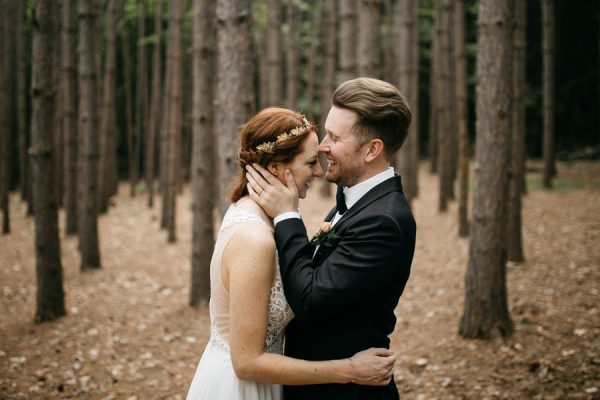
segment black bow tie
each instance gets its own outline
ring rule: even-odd
[[[337,192],[336,195],[336,208],[340,215],[343,215],[348,209],[345,201],[345,197],[341,186],[338,186]]]

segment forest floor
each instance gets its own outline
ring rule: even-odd
[[[464,276],[467,264],[469,240],[457,237],[456,203],[444,214],[437,213],[437,179],[429,174],[424,163],[420,172],[420,194],[413,207],[418,227],[417,243],[411,278],[397,308],[398,323],[392,337],[392,348],[399,353],[394,375],[403,399],[600,399],[600,161],[559,164],[555,191],[539,189],[539,165],[529,163],[529,193],[523,200],[524,264],[508,263],[507,271],[509,306],[515,332],[510,338],[487,341],[461,339],[457,332],[464,300]],[[63,237],[61,244],[68,315],[52,323],[34,324],[36,278],[32,218],[25,218],[26,208],[16,193],[11,196],[12,234],[0,237],[0,399],[34,399],[69,398],[96,399],[183,399],[209,335],[208,307],[189,308],[191,216],[189,187],[178,200],[178,242],[167,245],[165,232],[159,230],[159,206],[148,210],[144,194],[130,199],[127,186],[123,184],[110,212],[99,219],[103,269],[80,273],[76,237]],[[334,200],[321,197],[315,189],[301,206],[310,233],[314,231]]]

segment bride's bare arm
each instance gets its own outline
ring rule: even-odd
[[[268,306],[275,269],[274,261],[275,243],[270,230],[249,223],[232,237],[223,254],[224,280],[229,288],[230,298],[230,344],[232,361],[235,372],[239,379],[257,382],[264,382],[294,385],[353,382],[365,385],[386,385],[391,380],[396,354],[386,349],[369,349],[356,354],[352,358],[326,361],[307,361],[265,352],[264,347],[268,318]]]

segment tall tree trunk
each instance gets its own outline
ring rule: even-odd
[[[27,35],[25,29],[26,17],[26,12],[23,1],[16,2],[17,9],[15,10],[16,22],[15,28],[16,32],[17,86],[17,105],[18,127],[19,165],[19,186],[22,200],[26,201],[28,198],[29,182],[31,173],[27,154],[27,150],[29,146],[29,124],[27,108],[28,101],[27,96],[27,80],[29,52],[26,49],[26,45]]]
[[[80,239],[81,263],[81,269],[101,268],[98,238],[97,213],[98,181],[97,177],[98,155],[97,102],[98,98],[97,93],[98,81],[96,63],[96,56],[98,39],[95,35],[98,17],[93,0],[79,0],[79,21],[80,43],[79,66],[79,130],[82,137],[79,148],[79,158],[81,162],[80,175],[78,180],[79,190],[78,230]]]
[[[63,99],[62,103],[63,111],[63,129],[65,137],[65,148],[64,152],[65,186],[64,200],[65,208],[65,228],[67,236],[77,233],[77,183],[78,147],[77,110],[77,96],[76,83],[77,73],[75,65],[76,61],[75,51],[77,30],[75,0],[64,0],[63,4],[62,49],[62,87]]]
[[[451,58],[450,35],[449,35],[451,16],[450,12],[451,0],[436,0],[436,13],[440,13],[439,35],[439,68],[437,76],[438,77],[436,90],[438,119],[437,123],[438,147],[439,189],[439,203],[438,208],[440,212],[447,212],[448,202],[451,197],[452,185],[451,149],[452,145],[451,131],[452,127],[450,103],[454,101],[452,95],[450,86],[451,74]]]
[[[313,0],[313,5],[311,19],[311,33],[309,50],[307,64],[307,113],[310,119],[314,119],[316,114],[314,109],[315,97],[316,62],[322,28],[321,25],[321,15],[323,7],[323,0]]]
[[[299,12],[295,4],[294,0],[288,0],[287,16],[288,24],[287,77],[286,81],[287,83],[287,107],[291,109],[296,109],[298,101],[298,87],[299,73],[300,53],[299,16]]]
[[[58,3],[51,0],[35,0],[33,15],[32,82],[32,145],[29,152],[32,157],[34,198],[35,232],[37,291],[35,321],[40,322],[53,320],[66,314],[64,300],[60,251],[60,239],[58,229],[58,211],[55,180],[55,168],[53,154],[53,130],[47,128],[53,126],[56,91],[53,70],[56,65],[53,59],[59,57],[56,38],[58,34]]]
[[[146,15],[145,6],[145,0],[138,0],[139,15],[138,22],[138,33],[136,42],[137,56],[136,68],[137,68],[136,78],[135,117],[135,141],[133,159],[134,163],[133,176],[134,185],[130,187],[131,192],[131,196],[135,196],[135,187],[139,181],[141,162],[141,152],[144,141],[143,136],[146,131],[147,105],[147,76],[146,53],[146,48],[143,40],[146,34],[145,19]]]
[[[268,0],[267,20],[267,31],[266,42],[268,69],[268,106],[281,106],[283,98],[282,55],[281,31],[282,15],[282,7],[281,0]]]
[[[337,2],[327,2],[323,7],[323,14],[324,22],[323,26],[324,32],[324,46],[323,50],[324,56],[324,61],[321,85],[321,110],[320,117],[322,129],[320,129],[319,140],[323,138],[325,131],[323,126],[328,112],[331,106],[331,98],[335,88],[335,83],[334,79],[335,75],[336,59],[336,21],[337,11],[335,6]],[[324,179],[321,188],[321,194],[326,197],[331,197],[332,193],[332,185]],[[320,154],[321,165],[326,165],[327,161],[323,154]]]
[[[407,138],[398,155],[398,163],[403,182],[404,190],[409,204],[417,195],[418,187],[417,183],[418,175],[418,108],[418,46],[416,52],[414,47],[418,45],[418,5],[416,0],[399,0],[397,14],[397,39],[398,47],[396,51],[397,57],[396,63],[397,69],[397,78],[400,89],[408,99],[413,113],[412,121]]]
[[[14,55],[12,41],[8,39],[14,37],[13,24],[9,19],[14,17],[14,3],[10,1],[5,1],[2,8],[1,15],[2,28],[0,43],[0,64],[2,68],[0,72],[0,94],[1,98],[0,119],[0,205],[2,209],[3,217],[2,233],[6,234],[10,233],[9,195],[11,183],[11,176],[12,154],[11,149],[13,101],[13,93],[11,84],[14,71]]]
[[[246,121],[254,110],[252,92],[251,53],[250,6],[248,0],[218,0],[216,10],[218,25],[217,37],[218,49],[217,64],[219,68],[219,74],[216,92],[218,108],[216,115],[217,149],[217,172],[219,187],[217,198],[221,199],[220,210],[224,212],[228,203],[226,191],[237,172],[238,167],[236,153],[239,146],[238,135],[239,126]]]
[[[458,233],[460,237],[466,237],[469,231],[468,212],[469,159],[468,112],[467,85],[467,66],[465,48],[464,0],[458,0],[455,2],[454,23],[454,62],[456,74],[456,96],[458,139],[459,137],[459,181],[458,216]]]
[[[552,188],[552,179],[555,175],[556,170],[555,163],[554,136],[554,35],[554,0],[542,0],[542,20],[543,42],[542,46],[543,56],[543,123],[544,127],[543,138],[543,157],[544,161],[543,176],[543,186],[546,188]]]
[[[390,82],[397,80],[397,61],[396,38],[397,34],[396,23],[397,16],[394,12],[394,0],[383,0],[383,28],[381,29],[384,33],[382,40],[382,48],[383,66],[381,75],[383,80]]]
[[[160,123],[160,102],[162,97],[161,72],[161,47],[162,25],[162,8],[163,10],[162,0],[158,0],[156,5],[155,16],[155,30],[156,42],[154,46],[153,58],[152,83],[152,94],[149,126],[146,150],[146,164],[145,162],[146,185],[148,189],[148,206],[153,208],[155,158],[156,138],[159,131]]]
[[[131,85],[131,60],[129,38],[127,27],[127,16],[124,12],[123,19],[123,25],[121,33],[122,44],[123,66],[124,87],[125,107],[126,132],[128,176],[130,185],[130,196],[133,196],[135,192],[136,179],[135,172],[135,144],[133,128],[132,88]]]
[[[215,175],[214,160],[214,109],[213,105],[214,93],[214,87],[213,78],[215,70],[216,52],[216,15],[215,2],[208,0],[194,0],[193,32],[194,80],[193,123],[192,190],[193,198],[192,259],[190,301],[190,306],[197,306],[208,303],[210,292],[210,262],[212,255],[214,239],[213,224],[214,190]]]
[[[183,15],[183,9],[182,0],[174,0],[169,3],[170,8],[169,13],[169,38],[168,45],[170,48],[168,52],[169,56],[168,62],[169,66],[169,74],[167,78],[170,82],[167,95],[169,99],[168,104],[167,133],[167,158],[166,185],[163,198],[166,203],[166,227],[168,234],[168,241],[172,242],[176,241],[176,204],[178,172],[180,171],[179,164],[179,152],[178,139],[181,135],[182,119],[182,100],[181,73],[182,69],[181,60],[181,26]]]
[[[340,72],[339,78],[342,83],[357,76],[356,55],[356,32],[357,28],[356,15],[356,0],[339,0],[339,13],[340,25],[339,42]]]
[[[506,237],[506,226],[503,222],[506,217],[505,194],[508,188],[508,157],[510,149],[511,126],[512,58],[512,44],[514,0],[480,0],[478,30],[477,77],[478,81],[476,107],[477,118],[476,123],[477,134],[473,188],[473,219],[471,227],[468,269],[466,273],[465,309],[460,322],[460,334],[467,338],[489,338],[511,335],[512,325],[507,304],[505,243]]]
[[[64,140],[64,134],[62,120],[62,107],[54,107],[55,116],[53,119],[54,150],[55,170],[55,184],[57,187],[55,191],[59,208],[63,206],[64,182],[64,162],[63,158]],[[54,63],[53,74],[52,78],[55,82],[56,94],[55,100],[56,104],[63,104],[62,87],[61,82],[62,78],[61,69],[61,59],[58,57],[53,57]],[[58,44],[54,47],[59,51],[61,40],[61,20],[59,16],[56,20],[57,26],[54,30],[56,36],[55,40]],[[61,1],[59,2],[58,11],[60,17]]]
[[[111,175],[111,152],[112,148],[111,144],[115,140],[112,136],[116,135],[115,104],[115,82],[116,60],[116,9],[115,0],[108,0],[107,13],[107,40],[102,112],[100,126],[100,156],[98,182],[98,195],[99,212],[103,213],[107,211],[109,198],[112,194]]]
[[[526,2],[516,0],[515,19],[513,79],[513,88],[512,131],[512,157],[509,194],[510,198],[508,207],[508,229],[507,238],[508,260],[518,262],[524,261],[522,237],[521,208],[521,198],[524,191],[523,186],[525,171],[525,163],[524,142],[526,125],[525,124],[525,105],[524,90],[526,83],[526,9]]]
[[[440,31],[441,17],[438,3],[436,3],[434,14],[434,33],[432,38],[430,71],[429,94],[430,98],[429,105],[428,149],[430,163],[430,172],[433,174],[438,172],[438,140],[439,121],[438,98],[439,84],[440,38]]]
[[[358,47],[357,51],[358,67],[358,72],[360,76],[366,76],[376,78],[380,78],[380,68],[379,70],[380,58],[379,29],[381,14],[381,0],[360,0],[358,4]]]
[[[447,100],[448,108],[448,115],[449,129],[445,132],[448,134],[449,150],[448,164],[450,180],[448,187],[448,197],[451,201],[455,199],[454,188],[454,182],[456,181],[458,161],[459,146],[457,109],[456,94],[456,68],[454,60],[454,48],[455,44],[454,39],[454,7],[455,1],[448,1],[447,10],[448,14],[447,19],[447,27],[446,31],[448,35],[447,42],[449,47],[447,56],[449,60],[448,62],[449,68],[448,85],[449,95]]]

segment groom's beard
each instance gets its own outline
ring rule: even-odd
[[[350,187],[356,184],[362,172],[362,164],[355,158],[350,157],[343,160],[336,160],[337,163],[331,172],[331,168],[328,168],[325,178],[330,182],[342,187]]]

